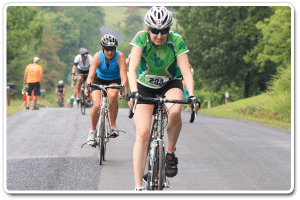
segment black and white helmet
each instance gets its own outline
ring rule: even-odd
[[[79,54],[84,55],[84,54],[88,54],[88,50],[85,48],[80,48],[79,50]]]
[[[173,18],[171,12],[164,7],[165,6],[161,6],[155,7],[157,6],[153,6],[146,14],[144,20],[145,23],[147,27],[158,29],[163,29],[171,27],[171,26],[173,23]]]
[[[105,34],[101,39],[101,45],[105,47],[116,47],[118,46],[118,42],[116,38],[112,35],[108,34]]]

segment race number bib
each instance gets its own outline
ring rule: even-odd
[[[160,76],[150,75],[146,75],[145,80],[148,83],[153,84],[151,85],[161,86],[168,81],[169,81],[169,78],[165,76]]]

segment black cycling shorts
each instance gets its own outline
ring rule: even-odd
[[[97,76],[96,75],[93,83],[95,84],[102,85],[110,85],[114,83],[120,85],[121,83],[121,79],[110,80],[109,82],[109,80],[105,80],[101,79]],[[100,89],[95,87],[91,87],[91,92],[95,91],[96,90],[100,90]]]
[[[145,97],[149,97],[154,98],[158,95],[163,96],[167,93],[167,91],[174,88],[178,88],[182,90],[183,92],[183,88],[182,81],[180,80],[173,80],[169,82],[163,87],[158,89],[154,89],[141,85],[143,84],[138,83],[138,92],[141,96]],[[143,100],[139,100],[138,104],[154,104],[154,103],[147,101]]]
[[[77,69],[77,73],[80,74],[88,75],[89,74],[89,70],[85,71],[83,70]],[[88,76],[81,76],[83,77],[83,81],[86,81],[87,77]]]
[[[28,83],[28,94],[30,97],[33,90],[34,92],[34,96],[40,96],[40,82],[35,82],[37,83]]]

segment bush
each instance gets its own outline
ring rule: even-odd
[[[281,120],[292,118],[291,117],[291,67],[289,67],[285,69],[281,69],[278,75],[274,76],[274,78],[271,83],[272,91],[271,93],[270,91],[270,103],[268,109],[272,112],[278,113]]]

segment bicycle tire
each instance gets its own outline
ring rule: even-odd
[[[159,165],[158,172],[158,190],[163,190],[164,186],[165,178],[165,153],[164,149],[163,142],[164,141],[160,140],[159,139],[158,148],[159,154],[158,152],[159,158],[159,162],[158,167]]]
[[[81,92],[81,98],[82,96],[81,101],[81,111],[82,115],[85,115],[86,102],[85,104],[86,100],[86,97],[83,90]]]
[[[58,103],[59,107],[62,107],[62,93],[60,93],[59,98],[59,102]]]
[[[150,173],[148,173],[147,182],[147,190],[157,190],[158,188],[157,179],[158,181],[158,168],[159,170],[158,161],[158,148],[156,147],[153,148],[155,149],[151,151],[154,151],[153,158],[151,159],[149,159],[149,167],[152,168],[152,174]]]
[[[104,137],[104,141],[103,145],[104,143],[103,148],[104,146],[103,151],[103,161],[105,161],[106,146],[106,144],[105,137],[104,136],[107,136],[106,135],[106,130],[107,132],[109,130],[107,130],[109,126],[108,122],[109,123],[108,117],[108,113],[107,112],[109,111],[106,111],[106,118],[105,116],[106,120],[106,128],[104,132],[103,139]]]
[[[105,126],[105,111],[103,111],[99,114],[101,115],[100,118],[99,122],[101,122],[101,124],[99,124],[99,140],[98,144],[99,150],[99,164],[102,165],[104,158],[103,160],[104,150],[104,142]]]

